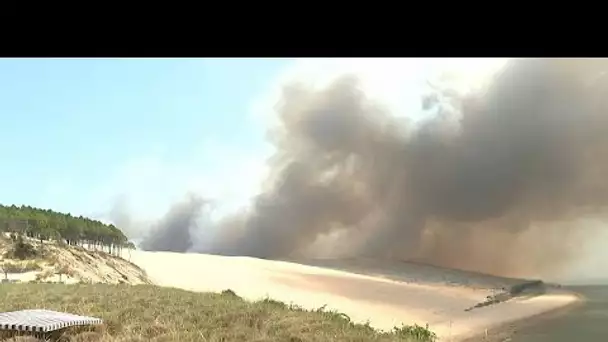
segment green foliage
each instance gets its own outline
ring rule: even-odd
[[[8,206],[0,205],[0,232],[9,232],[15,241],[22,235],[38,239],[42,242],[52,240],[73,245],[79,245],[87,242],[91,246],[105,247],[108,252],[116,252],[120,249],[127,246],[129,242],[123,232],[113,225],[105,224],[99,221],[80,216],[76,218],[70,214],[59,213],[48,209],[42,209],[23,205],[19,207],[14,205]],[[131,243],[128,247],[134,247]]]
[[[404,325],[401,327],[395,327],[394,330],[395,335],[405,339],[408,338],[413,339],[416,341],[433,342],[437,340],[437,337],[435,333],[429,330],[428,325],[425,328],[416,324],[414,325]]]
[[[261,303],[259,304],[265,305],[272,308],[284,309],[288,308],[288,305],[280,301],[275,300],[267,297],[268,298],[265,298],[256,302],[257,303]]]
[[[532,280],[534,281],[529,281],[514,285],[509,289],[509,293],[514,296],[524,294],[522,293],[531,292],[543,292],[544,290],[544,283],[540,280]]]
[[[240,298],[234,291],[230,289],[225,289],[227,290],[223,290],[221,293],[222,296],[233,298]]]
[[[18,260],[34,259],[38,257],[40,253],[31,244],[26,242],[20,234],[16,238],[13,244],[11,249],[10,249],[5,253],[4,257],[10,259],[20,259]]]

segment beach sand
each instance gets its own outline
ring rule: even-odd
[[[442,270],[426,268],[424,277],[420,271],[415,281],[396,277],[398,270],[393,270],[391,278],[372,272],[368,276],[362,267],[355,274],[337,268],[321,267],[282,261],[265,260],[246,257],[229,257],[201,254],[133,251],[131,261],[146,270],[152,281],[159,285],[174,287],[195,291],[219,291],[230,289],[246,299],[255,300],[267,297],[289,303],[293,303],[308,309],[316,309],[324,306],[329,310],[337,310],[346,314],[354,321],[363,323],[368,321],[374,327],[385,330],[404,324],[428,325],[438,336],[440,341],[457,341],[479,335],[492,328],[566,306],[577,301],[579,297],[564,291],[550,291],[546,294],[529,298],[516,298],[506,302],[470,311],[464,311],[497,292],[495,288],[485,287],[478,280],[474,286],[466,281],[469,276],[463,272],[451,272],[460,275],[461,281],[453,281],[444,277]],[[425,281],[425,276],[432,281]]]

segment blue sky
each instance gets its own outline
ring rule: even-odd
[[[0,204],[26,204],[87,215],[103,209],[94,207],[101,204],[94,197],[101,193],[106,197],[121,194],[120,178],[134,163],[146,171],[151,164],[176,165],[171,174],[159,173],[151,181],[164,183],[164,177],[180,178],[180,172],[191,166],[213,168],[212,161],[207,164],[201,149],[207,143],[237,148],[242,155],[259,147],[263,132],[251,120],[251,107],[253,102],[291,61],[287,60],[249,60],[243,59],[221,60],[186,59],[1,59],[0,64],[0,140],[2,146],[2,166],[0,170]],[[136,173],[131,179],[140,177]],[[129,182],[128,177],[121,182]]]
[[[463,71],[470,84],[479,75],[483,76],[505,61],[453,59],[312,59],[306,60],[266,59],[0,59],[0,143],[2,147],[0,174],[0,204],[25,204],[104,219],[117,199],[124,199],[132,216],[145,220],[160,217],[171,204],[192,192],[219,200],[227,211],[239,209],[258,191],[265,174],[265,158],[270,150],[264,136],[267,125],[271,123],[273,105],[278,99],[277,91],[285,81],[296,79],[318,89],[340,74],[353,73],[359,76],[366,95],[384,105],[395,115],[405,115],[415,120],[421,118],[420,101],[428,80],[442,70]]]

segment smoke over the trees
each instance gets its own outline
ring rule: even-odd
[[[580,219],[603,217],[608,203],[608,119],[605,94],[608,89],[608,62],[601,60],[516,60],[508,63],[483,92],[461,95],[439,87],[421,101],[421,105],[435,114],[423,123],[411,126],[368,99],[353,76],[342,77],[323,90],[313,90],[295,83],[285,87],[277,110],[280,126],[270,134],[277,151],[271,162],[271,178],[268,186],[243,213],[209,224],[197,224],[196,215],[205,208],[202,201],[191,201],[172,210],[141,245],[148,250],[196,251],[270,258],[281,258],[298,255],[315,256],[359,256],[421,260],[436,264],[507,275],[551,271],[565,265],[579,253],[581,234]],[[195,243],[197,231],[213,230],[204,248]]]

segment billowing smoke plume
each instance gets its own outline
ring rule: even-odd
[[[195,195],[190,195],[184,202],[178,203],[171,208],[167,214],[154,225],[145,239],[141,242],[140,247],[145,250],[166,251],[185,251],[190,249],[194,243],[192,237],[199,228],[199,220],[208,201],[205,200]]]
[[[483,92],[462,95],[439,87],[421,101],[424,108],[436,114],[421,125],[410,126],[367,98],[355,77],[343,77],[323,90],[312,90],[296,83],[285,87],[278,109],[280,126],[271,135],[277,151],[271,162],[272,173],[268,188],[256,197],[253,205],[245,213],[216,222],[214,240],[202,251],[270,258],[282,258],[297,255],[364,256],[421,260],[437,264],[507,275],[551,271],[565,265],[580,249],[579,219],[603,216],[608,203],[608,120],[606,99],[608,62],[601,60],[516,60],[509,63]],[[181,210],[172,211],[144,244],[145,249],[185,251],[192,248],[191,225],[192,215],[202,208],[202,203],[195,202]]]

